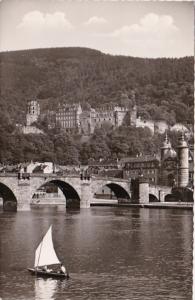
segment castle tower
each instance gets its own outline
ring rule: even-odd
[[[188,185],[189,181],[189,151],[187,143],[184,138],[184,133],[182,133],[182,134],[178,141],[178,147],[177,145],[178,153],[178,187],[185,187]]]
[[[171,150],[171,144],[169,140],[168,141],[167,131],[165,137],[165,138],[162,145],[161,150],[161,163],[164,159],[164,158],[169,150],[170,148]]]
[[[38,102],[39,101],[33,100],[28,102],[28,106],[26,118],[26,125],[29,126],[34,122],[36,122],[37,121],[40,114],[40,106]]]
[[[137,107],[135,104],[130,112],[130,125],[132,126],[136,126],[137,112]]]
[[[129,121],[131,126],[136,126],[137,113],[137,109],[135,95],[135,91],[133,90],[132,89],[131,94],[130,98],[131,98],[130,102],[129,113],[130,119]]]

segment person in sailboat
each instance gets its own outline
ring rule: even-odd
[[[61,262],[60,267],[60,273],[62,274],[66,274],[64,275],[68,276],[68,272],[67,272],[65,267]]]
[[[52,269],[49,269],[46,265],[44,266],[43,266],[42,270],[45,272],[49,272],[47,273],[52,272]]]
[[[47,266],[45,266],[47,265],[43,266],[43,269],[46,273],[47,271]]]

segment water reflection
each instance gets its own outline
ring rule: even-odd
[[[55,299],[54,296],[55,292],[57,288],[57,280],[54,280],[50,278],[45,279],[43,278],[35,278],[35,300],[46,300],[44,299],[50,300]]]
[[[44,278],[38,277],[40,278],[35,278],[35,296],[34,300],[52,300],[56,299],[58,293],[63,294],[64,294],[66,290],[68,285],[68,281],[66,280],[48,278]]]

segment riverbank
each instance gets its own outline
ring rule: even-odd
[[[143,204],[137,203],[108,203],[108,200],[107,203],[102,203],[104,202],[98,203],[91,203],[91,206],[104,206],[121,207],[130,207],[147,208],[163,208],[161,209],[170,208],[187,209],[193,209],[194,203],[184,202],[155,202]]]
[[[93,206],[112,207],[122,207],[151,208],[151,209],[154,208],[164,209],[169,208],[184,209],[188,209],[193,210],[194,204],[195,203],[185,202],[155,202],[143,204],[137,203],[117,203],[119,202],[115,200],[113,201],[108,201],[103,200],[105,201],[93,202],[92,202],[90,206],[95,207]],[[47,202],[43,203],[35,203],[31,204],[31,208],[35,208],[36,209],[46,207],[61,207],[62,209],[65,207],[65,203],[59,202],[60,203],[54,202]],[[3,204],[0,204],[0,210],[3,210]]]

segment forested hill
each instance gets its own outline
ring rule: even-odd
[[[63,99],[68,102],[72,102],[89,103],[93,108],[104,103],[118,103],[121,92],[129,93],[133,88],[136,93],[136,99],[138,106],[139,114],[145,118],[160,119],[165,119],[172,123],[177,122],[184,122],[188,121],[193,124],[193,83],[194,79],[193,66],[193,57],[186,57],[178,59],[174,58],[167,59],[165,58],[153,59],[119,56],[113,56],[104,54],[99,51],[86,48],[54,48],[50,49],[40,49],[0,53],[0,112],[13,123],[18,122],[23,123],[26,110],[26,105],[27,101],[35,97],[43,103],[45,107],[55,108],[58,102]]]

